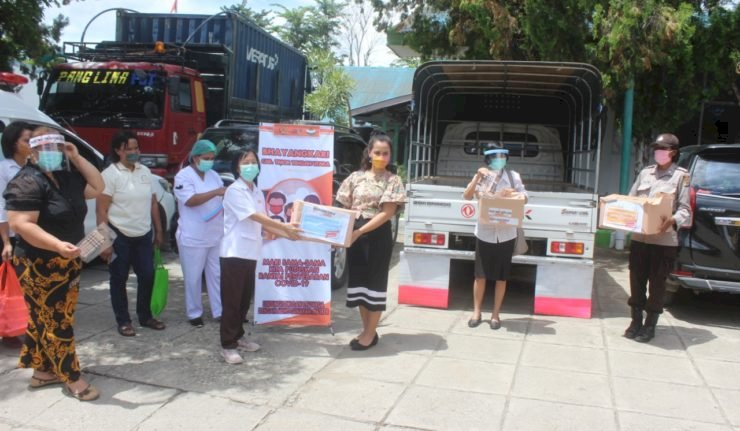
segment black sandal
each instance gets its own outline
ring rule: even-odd
[[[127,323],[118,326],[118,331],[120,335],[127,337],[132,337],[136,335],[136,334],[135,330],[131,324],[132,323]]]

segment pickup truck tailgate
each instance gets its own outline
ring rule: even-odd
[[[566,232],[595,232],[597,220],[596,195],[588,193],[568,193],[530,192],[528,202],[525,207],[525,217],[523,225],[526,229],[547,230]],[[426,224],[473,225],[478,218],[478,204],[476,200],[462,200],[462,189],[443,186],[419,186],[412,188],[407,206],[407,219]]]

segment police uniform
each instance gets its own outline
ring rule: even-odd
[[[643,169],[639,174],[629,193],[630,196],[645,197],[654,197],[661,193],[672,194],[674,199],[673,227],[662,233],[649,235],[633,234],[632,238],[629,261],[631,295],[627,303],[632,307],[656,314],[662,314],[665,291],[665,280],[672,267],[677,254],[678,243],[677,228],[691,225],[691,211],[689,203],[689,174],[687,170],[673,163],[663,171],[656,165],[651,165]],[[649,289],[649,297],[645,296]]]

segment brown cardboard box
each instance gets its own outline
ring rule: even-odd
[[[483,194],[479,200],[479,220],[482,224],[493,225],[503,225],[515,227],[521,227],[524,214],[524,210],[525,200],[523,196],[510,197],[506,198],[493,195]]]
[[[613,194],[600,198],[599,210],[599,228],[606,228],[642,234],[655,234],[660,233],[660,227],[665,217],[671,217],[673,212],[673,196],[664,194],[651,198],[629,196]]]
[[[350,245],[355,220],[359,215],[358,211],[342,209],[330,206],[320,205],[310,203],[299,200],[293,202],[293,208],[292,221],[298,222],[299,227],[305,231],[301,235],[304,240],[330,244],[341,247],[349,247]]]

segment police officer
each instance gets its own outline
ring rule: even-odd
[[[624,333],[625,337],[641,342],[649,342],[655,336],[655,327],[659,316],[663,310],[666,278],[672,267],[677,254],[678,245],[677,228],[691,224],[691,211],[689,203],[689,175],[687,170],[676,165],[679,155],[679,140],[674,134],[660,134],[651,145],[656,163],[645,168],[640,172],[629,193],[630,196],[653,197],[660,193],[671,194],[674,200],[673,215],[664,219],[659,233],[649,235],[633,234],[631,243],[629,261],[631,294],[628,303],[631,308],[631,323]],[[643,324],[643,310],[648,311]]]

